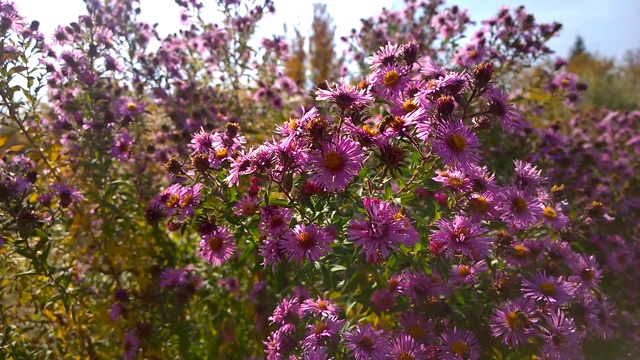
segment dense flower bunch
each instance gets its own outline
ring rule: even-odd
[[[435,357],[477,359],[483,354],[528,354],[550,359],[583,358],[581,344],[592,338],[611,339],[617,327],[612,304],[601,291],[602,270],[595,257],[582,252],[563,236],[571,223],[560,193],[550,191],[546,177],[532,164],[516,159],[511,177],[499,183],[483,163],[479,121],[499,123],[504,131],[516,130],[521,117],[506,95],[491,81],[494,70],[490,62],[478,65],[472,73],[453,72],[430,62],[416,70],[406,65],[415,59],[406,59],[406,47],[389,44],[371,56],[371,74],[357,86],[338,84],[328,90],[318,90],[318,97],[328,103],[324,114],[316,107],[278,127],[279,139],[245,150],[237,132],[198,132],[192,140],[193,156],[214,159],[222,152],[226,158],[209,166],[183,170],[195,180],[189,191],[230,187],[243,198],[221,209],[208,209],[217,213],[235,213],[229,217],[215,216],[216,222],[201,233],[200,255],[215,266],[230,260],[235,252],[259,251],[263,265],[275,272],[288,263],[299,265],[306,278],[297,278],[309,289],[282,300],[269,319],[275,328],[265,343],[267,358],[279,359],[295,354],[308,358],[340,357],[345,352],[358,359]],[[164,200],[166,210],[184,198],[175,192]],[[311,289],[320,294],[335,294],[334,300],[309,296]],[[346,321],[333,306],[342,303],[346,306]],[[345,278],[335,284],[331,274],[344,272]],[[384,104],[381,115],[372,107],[374,102]],[[171,221],[181,221],[184,211],[177,211]],[[304,308],[317,305],[319,314]],[[439,197],[428,197],[429,190],[438,192]],[[257,234],[248,227],[257,221]],[[379,325],[374,328],[365,318]]]
[[[581,112],[568,122],[570,128],[533,129],[527,119],[543,115],[545,95],[561,98],[567,106],[576,107],[587,87],[574,75],[561,71],[564,63],[558,59],[532,88],[512,86],[513,74],[550,51],[544,43],[561,28],[556,24],[539,24],[523,8],[501,9],[494,18],[474,23],[466,10],[437,1],[409,1],[403,11],[384,10],[380,17],[364,20],[362,29],[346,39],[362,71],[356,81],[343,80],[315,92],[316,106],[299,107],[301,91],[281,71],[289,50],[285,39],[275,36],[251,45],[257,23],[274,9],[272,1],[248,4],[235,0],[217,1],[222,20],[214,23],[204,21],[201,2],[176,0],[185,29],[162,39],[153,25],[138,22],[139,2],[86,0],[87,14],[46,36],[38,31],[38,22],[26,23],[12,2],[0,0],[0,109],[2,113],[0,143],[0,323],[0,351],[14,358],[67,357],[122,358],[419,359],[541,358],[558,359],[630,357],[638,353],[638,287],[632,285],[640,264],[638,242],[638,113]],[[482,26],[464,43],[463,36],[475,23]],[[45,85],[49,96],[40,103]]]
[[[533,62],[552,51],[545,45],[547,40],[557,35],[562,25],[558,23],[537,23],[533,14],[527,12],[523,5],[514,9],[503,6],[494,17],[484,20],[478,24],[472,20],[467,10],[454,5],[443,9],[439,8],[444,1],[406,0],[405,9],[393,10],[386,9],[378,16],[360,20],[362,24],[358,32],[353,30],[349,36],[344,36],[340,39],[349,44],[348,51],[353,59],[360,65],[362,71],[366,71],[366,56],[389,42],[396,43],[408,43],[415,42],[418,46],[415,51],[420,51],[420,55],[433,59],[438,58],[442,61],[451,61],[459,67],[471,69],[482,62],[492,61],[504,72]],[[469,35],[474,25],[479,27]],[[409,56],[415,59],[417,52]],[[467,41],[460,41],[467,37],[471,38]]]

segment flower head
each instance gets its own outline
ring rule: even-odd
[[[348,138],[338,138],[335,142],[322,144],[322,151],[312,153],[309,157],[311,169],[310,179],[323,187],[326,191],[337,192],[343,191],[347,186],[355,177],[362,168],[365,156],[358,143]]]
[[[481,349],[474,334],[468,330],[461,330],[454,328],[453,330],[447,329],[440,336],[441,345],[439,347],[442,353],[442,359],[447,360],[454,360],[467,359],[474,360],[478,359],[481,353]]]
[[[373,102],[373,97],[367,94],[364,89],[359,89],[355,86],[340,83],[335,85],[333,89],[326,90],[320,89],[316,91],[316,101],[329,101],[335,103],[338,107],[344,111],[348,109],[356,109],[364,105],[369,102]]]
[[[534,305],[531,299],[525,298],[519,298],[515,300],[507,302],[494,310],[491,319],[491,329],[493,336],[499,338],[506,344],[513,347],[528,344],[528,340],[537,335],[536,327],[532,326],[537,322]]]
[[[212,233],[204,235],[200,242],[200,246],[199,255],[213,265],[218,266],[220,265],[231,257],[236,247],[233,234],[231,234],[229,230],[223,227],[218,226]]]
[[[360,219],[354,219],[350,221],[347,233],[349,240],[353,241],[355,246],[361,246],[360,253],[365,253],[366,257],[368,261],[374,261],[380,258],[388,258],[390,250],[396,250],[402,243],[406,246],[413,246],[417,241],[419,236],[413,227],[410,220],[389,203],[377,199],[363,198],[363,204],[368,216],[368,220]]]
[[[569,283],[563,280],[562,277],[556,278],[552,276],[548,276],[543,273],[538,273],[530,280],[525,279],[522,283],[522,292],[525,297],[538,301],[544,301],[548,303],[552,303],[562,305],[573,298],[573,286]]]
[[[312,261],[317,261],[331,249],[330,245],[334,240],[327,234],[325,230],[314,224],[308,225],[298,224],[292,229],[285,233],[282,245],[283,249],[289,260],[296,260],[299,265],[303,260]]]
[[[478,148],[480,143],[476,135],[471,128],[464,125],[461,120],[453,120],[439,123],[436,129],[436,137],[433,141],[433,149],[437,155],[441,156],[444,164],[449,166],[457,170],[466,171],[479,162],[480,158],[480,152]]]
[[[541,350],[544,357],[550,360],[573,359],[584,359],[584,355],[581,350],[580,345],[580,335],[577,331],[573,319],[565,316],[564,312],[560,309],[557,309],[544,317],[547,326],[542,328],[543,345]]]
[[[356,360],[376,360],[383,359],[388,352],[389,348],[388,341],[384,338],[382,330],[374,330],[370,323],[364,324],[358,323],[354,329],[343,334],[343,338],[346,346]]]

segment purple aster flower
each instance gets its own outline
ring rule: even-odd
[[[604,297],[596,306],[598,310],[598,321],[597,325],[594,326],[590,329],[602,339],[610,339],[614,336],[617,329],[619,325],[615,322],[616,313],[612,304]]]
[[[298,325],[299,320],[301,319],[303,315],[300,302],[297,297],[292,297],[290,298],[283,298],[278,304],[269,318],[272,324],[277,324],[281,326],[288,324],[293,325]]]
[[[425,62],[421,62],[421,68],[420,72],[425,75],[426,78],[431,79],[438,79],[446,75],[446,69],[444,66],[440,66],[431,61],[427,61]]]
[[[541,176],[541,171],[531,164],[527,162],[519,160],[514,160],[515,166],[515,183],[519,189],[524,190],[532,187],[534,188],[539,186],[547,179]]]
[[[261,209],[261,221],[259,224],[259,229],[269,235],[277,236],[287,229],[293,216],[291,209],[286,208],[275,205],[269,205]]]
[[[339,84],[335,84],[334,88],[327,90],[319,89],[316,93],[316,101],[329,101],[335,103],[343,112],[349,109],[356,109],[365,105],[366,103],[374,101],[373,97],[367,94],[364,89],[360,90],[356,86],[344,84],[344,82]]]
[[[489,191],[493,192],[498,189],[498,187],[495,182],[495,175],[489,172],[486,166],[479,166],[475,165],[466,170],[467,175],[472,183],[472,187],[474,191],[479,192]]]
[[[368,216],[368,220],[360,219],[352,219],[349,224],[349,228],[347,231],[348,238],[353,242],[355,246],[361,246],[359,253],[365,253],[367,261],[374,261],[380,257],[387,258],[391,250],[398,249],[399,245],[414,246],[418,239],[418,234],[412,226],[410,221],[391,204],[377,199],[363,198],[363,204]]]
[[[514,265],[522,266],[526,266],[529,260],[530,250],[525,243],[520,244],[516,243],[510,245],[507,255],[507,263]]]
[[[497,87],[489,86],[489,90],[484,95],[488,103],[488,107],[487,112],[499,118],[501,122],[503,129],[508,130],[512,130],[521,127],[520,121],[517,112],[515,105],[508,102],[508,96],[505,94]]]
[[[64,208],[68,208],[71,204],[79,202],[85,197],[79,192],[75,186],[60,183],[51,185],[51,189],[57,193],[59,200],[60,207]]]
[[[189,146],[189,147],[193,149],[194,153],[203,153],[207,154],[213,149],[214,137],[212,134],[207,132],[202,128],[199,132],[194,135]]]
[[[415,341],[411,336],[407,335],[401,335],[391,340],[390,345],[390,349],[386,359],[399,360],[404,360],[408,359],[417,360],[426,360],[425,351],[423,345]]]
[[[321,228],[314,224],[307,225],[301,224],[297,224],[294,228],[285,233],[282,245],[284,251],[288,256],[288,261],[295,260],[300,265],[305,259],[310,262],[319,260],[324,255],[331,250],[331,244],[334,240]]]
[[[301,305],[302,311],[306,314],[313,314],[326,317],[337,317],[340,307],[327,300],[318,297],[317,300],[310,299],[306,299]]]
[[[441,344],[439,348],[442,353],[441,359],[446,360],[458,360],[465,359],[474,360],[478,359],[481,353],[481,348],[478,344],[476,338],[472,332],[468,330],[459,330],[455,327],[453,330],[447,329],[440,336],[440,340]]]
[[[114,322],[118,320],[121,316],[125,310],[124,306],[119,302],[114,302],[111,307],[109,313],[109,317],[112,322]]]
[[[469,76],[464,73],[450,72],[440,79],[439,78],[437,87],[441,93],[451,95],[458,95],[465,91],[469,84]]]
[[[327,354],[327,350],[326,347],[319,346],[317,347],[309,348],[304,350],[303,356],[303,360],[328,360],[329,358]]]
[[[285,254],[283,250],[279,239],[269,238],[259,245],[258,253],[263,259],[262,265],[266,267],[266,266],[271,265],[274,271],[276,264],[282,262],[285,258]]]
[[[598,288],[599,283],[602,278],[602,272],[594,255],[588,257],[584,254],[580,254],[575,256],[573,261],[568,264],[574,275],[570,276],[569,280],[578,284],[576,289],[578,292],[589,293],[591,289]]]
[[[129,122],[132,120],[131,116],[142,113],[145,109],[145,105],[140,102],[134,100],[127,97],[123,97],[114,101],[114,107],[118,115],[122,116],[127,122],[127,118]]]
[[[562,305],[573,298],[574,291],[573,286],[561,277],[556,278],[552,276],[548,276],[544,273],[538,273],[530,280],[524,279],[521,285],[523,296],[538,301],[544,301],[548,303],[552,303]]]
[[[580,337],[574,322],[571,318],[565,316],[564,312],[559,308],[547,315],[543,315],[548,326],[542,327],[542,337],[543,343],[541,351],[544,358],[549,360],[580,359],[584,359],[584,355],[581,350],[580,343]]]
[[[177,287],[181,285],[185,282],[186,276],[186,272],[182,269],[169,268],[162,271],[160,275],[160,281],[159,286],[165,288],[173,288]]]
[[[187,186],[182,186],[179,192],[180,200],[178,206],[181,210],[181,214],[180,218],[181,220],[188,216],[193,215],[196,205],[200,202],[201,198],[201,191],[203,187],[202,183],[197,183],[191,187]]]
[[[43,193],[45,194],[41,194],[37,197],[37,201],[42,205],[45,207],[50,207],[53,199],[53,194],[51,193]]]
[[[385,46],[380,48],[373,56],[369,57],[369,60],[371,64],[370,66],[372,70],[377,70],[397,63],[397,57],[399,54],[399,49],[397,44],[393,44],[389,42]]]
[[[449,258],[453,258],[458,253],[469,256],[474,259],[481,259],[489,254],[491,239],[483,236],[488,230],[482,228],[480,224],[474,222],[469,218],[457,215],[452,221],[447,219],[440,219],[434,224],[441,229],[433,231],[430,240],[433,243],[443,246],[446,254]]]
[[[500,339],[506,344],[513,347],[529,344],[529,339],[534,338],[538,333],[533,325],[538,321],[532,300],[525,298],[520,298],[508,302],[493,310],[493,313],[490,320],[490,325],[493,336]]]
[[[383,287],[382,289],[378,289],[374,291],[370,299],[371,301],[376,307],[380,311],[386,311],[391,309],[395,304],[396,298],[396,294],[392,291]]]
[[[461,120],[453,120],[442,122],[437,125],[436,132],[436,137],[433,141],[433,150],[441,157],[444,165],[448,165],[457,170],[466,171],[479,162],[480,158],[479,141],[472,129],[464,125]]]
[[[231,257],[236,247],[233,234],[226,228],[218,226],[212,233],[204,235],[199,245],[200,245],[199,255],[213,265],[218,266],[220,265]]]
[[[362,168],[365,157],[364,153],[359,144],[352,140],[347,138],[339,138],[334,143],[322,143],[322,152],[315,152],[309,155],[309,159],[311,170],[310,179],[320,185],[327,191],[331,192],[344,190],[349,182],[351,182]]]
[[[295,327],[289,325],[281,327],[270,335],[265,343],[266,347],[265,352],[267,360],[278,360],[285,359],[285,354],[295,348],[299,342],[296,336]]]
[[[383,334],[383,330],[376,330],[372,328],[371,324],[367,323],[365,324],[357,324],[354,330],[346,332],[342,335],[346,345],[353,357],[357,360],[378,360],[383,359],[389,350],[389,345]]]
[[[533,195],[523,191],[514,186],[510,186],[502,189],[498,194],[498,208],[502,213],[501,218],[507,225],[519,229],[524,229],[534,224],[538,221],[540,213],[540,208],[541,204],[538,198]]]
[[[410,78],[407,74],[409,69],[393,64],[377,69],[371,74],[372,80],[371,82],[378,96],[388,100],[391,100],[399,97],[409,82]]]
[[[111,149],[112,156],[121,161],[126,161],[130,158],[132,146],[135,140],[126,131],[119,134],[114,140],[113,145]]]
[[[436,335],[435,326],[425,318],[423,314],[417,312],[405,311],[400,315],[399,323],[402,327],[402,333],[409,336],[419,343],[423,343],[434,340]]]
[[[460,286],[464,285],[471,286],[475,285],[477,281],[477,277],[479,273],[486,272],[487,267],[485,261],[481,260],[472,265],[461,264],[453,265],[450,271],[449,283],[453,286]]]
[[[179,207],[181,191],[183,186],[177,183],[171,185],[162,192],[160,198],[162,202],[163,202],[167,209],[174,209],[176,212]]]
[[[256,214],[258,210],[258,198],[245,194],[236,204],[234,207],[234,214],[244,216],[250,216]]]
[[[126,360],[132,360],[136,358],[136,354],[139,347],[140,342],[136,334],[136,330],[129,330],[124,334],[123,341],[123,351],[124,349],[123,358]]]
[[[543,219],[544,223],[550,225],[553,229],[558,230],[569,225],[570,220],[563,212],[562,208],[562,204],[559,203],[554,206],[549,206],[541,205],[541,218]]]
[[[325,318],[309,325],[307,335],[302,342],[303,348],[308,349],[328,345],[332,342],[337,339],[341,329],[345,322],[346,321],[335,318]]]
[[[457,192],[465,193],[471,191],[472,189],[470,181],[464,172],[453,170],[439,170],[435,172],[439,175],[433,178],[434,181],[442,183],[445,188],[449,188]]]
[[[470,213],[471,219],[475,222],[479,222],[483,220],[494,220],[499,218],[499,213],[496,207],[496,199],[494,194],[489,191],[483,191],[485,192],[471,194],[467,199],[466,208],[466,212]]]

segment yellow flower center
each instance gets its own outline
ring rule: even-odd
[[[458,341],[455,341],[452,347],[453,353],[458,355],[462,355],[466,353],[467,351],[467,344],[460,340],[456,340]]]
[[[226,148],[223,147],[223,148],[217,150],[215,156],[217,159],[221,159],[227,157],[228,152]]]
[[[455,133],[446,138],[445,141],[448,146],[452,151],[457,153],[462,151],[466,149],[467,143],[467,141],[462,135]]]
[[[303,232],[298,235],[298,242],[300,246],[306,249],[313,247],[315,245],[315,241],[312,235],[307,232]]]
[[[298,124],[298,120],[296,119],[291,119],[288,126],[290,130],[294,131],[295,130],[297,129]]]
[[[527,255],[527,250],[524,246],[520,245],[514,245],[513,248],[515,256],[522,259],[523,258]]]
[[[171,194],[165,203],[168,208],[171,208],[175,206],[179,203],[180,199],[179,195],[175,194]]]
[[[407,327],[407,332],[412,338],[417,339],[421,339],[424,335],[424,329],[418,324],[412,324]]]
[[[403,351],[395,358],[398,360],[413,360],[416,358],[407,352]]]
[[[132,111],[134,111],[138,109],[138,105],[136,103],[132,102],[128,102],[126,106],[127,110]]]
[[[556,286],[552,282],[544,281],[540,286],[540,291],[543,295],[547,296],[551,296],[555,295],[556,291]]]
[[[374,136],[378,134],[377,130],[365,124],[365,125],[362,126],[363,131],[368,135],[370,136]]]
[[[464,181],[465,180],[455,177],[449,177],[447,180],[448,184],[449,184],[455,187],[459,187],[463,185]]]
[[[476,50],[472,50],[469,52],[469,56],[473,59],[475,59],[477,57],[478,53]]]
[[[217,237],[213,237],[208,241],[208,245],[211,251],[215,252],[219,251],[222,247],[223,243],[221,239]]]
[[[408,100],[403,103],[403,110],[405,113],[409,113],[417,109],[419,107],[410,100]]]
[[[395,86],[398,82],[400,78],[399,73],[395,70],[391,70],[384,74],[383,81],[386,86],[391,87]]]
[[[318,308],[322,310],[326,310],[328,309],[328,305],[326,301],[324,300],[319,300],[316,305],[317,305]]]
[[[190,205],[191,205],[193,199],[193,195],[189,193],[185,195],[184,199],[180,202],[179,206],[184,209]]]
[[[557,218],[557,214],[553,208],[549,207],[545,207],[543,211],[543,215],[547,218],[551,220],[555,219]]]
[[[336,151],[329,151],[324,157],[324,166],[329,170],[333,172],[339,171],[343,169],[346,162],[344,156]]]
[[[513,312],[508,313],[506,317],[505,316],[504,321],[510,329],[517,329],[523,326],[522,321],[518,318],[518,314],[515,313],[515,311],[511,311]]]
[[[469,205],[472,211],[478,213],[485,213],[488,207],[488,202],[486,198],[481,196],[477,197],[476,197],[469,200]]]
[[[326,323],[324,322],[319,322],[314,329],[314,334],[317,335],[321,334],[323,331],[327,329]]]
[[[471,274],[471,270],[468,266],[464,265],[460,265],[458,268],[458,275],[460,275],[462,277],[466,277],[470,275]]]
[[[520,197],[517,197],[512,200],[512,204],[514,209],[516,213],[521,213],[527,210],[528,206],[527,202],[524,198]]]

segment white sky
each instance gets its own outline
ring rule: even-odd
[[[625,50],[640,47],[640,0],[456,0],[449,0],[446,4],[456,4],[463,8],[469,8],[472,20],[482,20],[495,14],[501,5],[508,4],[515,6],[523,3],[539,22],[560,21],[564,26],[560,37],[552,40],[549,45],[560,55],[566,56],[577,35],[583,35],[588,50],[597,51],[608,56],[621,57]],[[50,35],[56,26],[76,21],[78,16],[85,12],[83,0],[14,0],[20,11],[29,20],[39,20],[45,34]],[[324,0],[337,28],[336,36],[347,35],[352,28],[359,28],[359,19],[377,14],[383,6],[398,9],[402,6],[402,0]],[[275,16],[268,16],[260,23],[259,38],[283,33],[283,23],[287,22],[291,36],[294,25],[299,25],[303,31],[308,30],[312,17],[313,0],[275,0],[276,12]],[[142,13],[141,19],[150,23],[159,23],[159,30],[162,35],[176,31],[179,25],[178,16],[178,7],[173,0],[141,0]],[[214,4],[215,0],[203,0],[206,9],[207,4]]]

